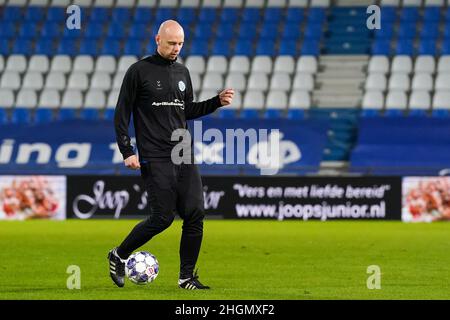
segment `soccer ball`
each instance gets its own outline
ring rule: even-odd
[[[154,281],[158,275],[159,269],[159,264],[155,256],[148,252],[142,251],[131,254],[127,260],[125,268],[126,275],[133,283],[141,285],[149,283]]]

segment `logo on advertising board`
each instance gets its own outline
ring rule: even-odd
[[[203,179],[205,184],[210,188],[223,190],[224,194],[216,210],[223,214],[225,218],[238,219],[272,219],[281,221],[289,219],[312,220],[361,219],[384,220],[400,220],[401,214],[401,179],[394,177],[377,178],[357,177],[352,178],[306,177],[273,177],[269,178],[255,177],[216,177],[208,176]]]
[[[69,213],[72,217],[81,219],[100,218],[102,217],[118,219],[122,216],[130,215],[135,216],[149,215],[145,210],[147,206],[147,194],[140,185],[140,181],[138,177],[122,177],[70,176],[68,179],[68,205]]]
[[[147,193],[143,187],[140,176],[69,176],[67,192],[68,214],[69,217],[80,219],[103,218],[112,218],[117,219],[124,218],[143,218],[150,214],[147,197]],[[216,188],[212,189],[205,185],[204,188],[204,207],[207,214],[216,214],[225,195],[225,191]]]

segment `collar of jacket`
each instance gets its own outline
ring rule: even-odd
[[[173,59],[175,60],[170,60],[163,57],[157,52],[159,51],[155,51],[154,55],[152,56],[155,60],[158,63],[164,65],[171,65],[176,62],[177,58]]]

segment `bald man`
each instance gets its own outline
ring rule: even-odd
[[[140,171],[147,191],[150,211],[148,218],[136,225],[120,245],[109,252],[110,275],[115,284],[120,287],[124,287],[125,263],[130,254],[171,225],[176,211],[183,220],[182,233],[179,251],[180,259],[179,287],[185,289],[210,289],[199,281],[197,274],[194,270],[202,243],[204,214],[203,187],[198,169],[194,162],[175,164],[171,158],[172,150],[179,143],[171,139],[173,131],[180,129],[188,129],[186,120],[195,119],[213,112],[220,107],[231,104],[234,92],[232,89],[227,89],[211,99],[200,102],[193,102],[193,87],[188,69],[176,61],[184,42],[184,30],[176,21],[169,20],[162,23],[155,38],[157,49],[153,55],[142,59],[132,65],[127,71],[123,81],[115,111],[115,123],[116,139],[126,167]],[[135,154],[128,131],[131,114],[133,118],[139,159]]]

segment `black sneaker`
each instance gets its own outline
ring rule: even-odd
[[[195,271],[194,276],[191,278],[190,278],[183,280],[180,279],[178,282],[178,286],[181,288],[189,290],[204,289],[210,289],[210,287],[208,286],[203,285],[198,279],[197,271]]]
[[[119,287],[123,287],[125,283],[125,261],[120,258],[117,254],[116,252],[116,248],[115,248],[111,250],[110,250],[108,254],[110,275],[115,284]]]

